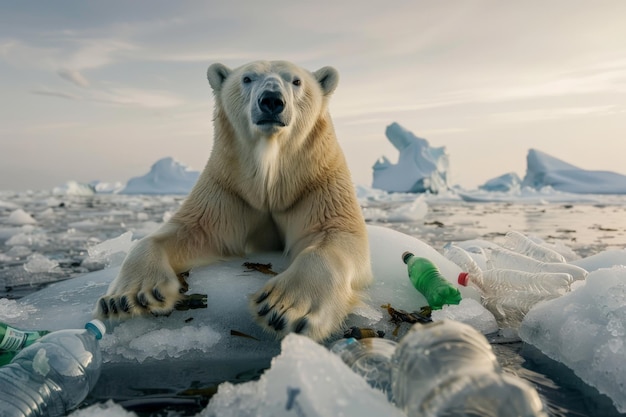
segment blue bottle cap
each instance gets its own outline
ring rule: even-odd
[[[85,328],[88,330],[93,332],[98,340],[102,339],[102,335],[106,334],[106,328],[103,322],[97,319],[95,319],[85,324]]]

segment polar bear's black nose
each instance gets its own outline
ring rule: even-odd
[[[258,103],[259,107],[262,112],[274,115],[279,114],[284,110],[285,104],[284,98],[280,92],[270,91],[264,91],[260,97]]]

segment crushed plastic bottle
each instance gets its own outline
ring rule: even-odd
[[[557,262],[542,262],[528,256],[502,248],[492,247],[487,252],[488,264],[493,268],[520,270],[530,272],[560,272],[570,274],[574,280],[584,280],[588,274],[586,270],[578,266],[567,263]]]
[[[402,259],[407,266],[409,277],[413,285],[426,299],[432,309],[441,309],[442,306],[448,304],[459,304],[462,298],[459,290],[443,277],[435,265],[429,259],[414,256],[411,252],[403,252]]]
[[[510,231],[505,235],[505,240],[502,246],[515,252],[521,253],[539,261],[546,262],[566,263],[566,259],[559,253],[551,249],[536,243],[521,233],[514,231]]]
[[[62,416],[79,405],[94,386],[100,375],[102,359],[98,341],[106,331],[104,324],[98,320],[93,320],[85,325],[85,329],[60,330],[48,334],[18,353],[10,364],[0,368],[0,416],[5,417],[51,417]]]
[[[463,272],[459,274],[458,283],[463,286],[472,285],[481,292],[481,299],[483,306],[493,314],[500,327],[513,328],[518,328],[526,314],[538,302],[555,298],[560,296],[571,290],[572,276],[566,273],[534,273],[522,271],[502,269],[489,269],[478,274]]]
[[[0,321],[0,366],[8,364],[20,350],[32,344],[39,339],[50,332],[46,330],[25,330],[16,328]]]
[[[424,325],[414,325],[399,343],[379,338],[359,340],[342,338],[331,346],[331,351],[337,354],[353,370],[364,377],[370,385],[385,392],[390,401],[394,403],[410,417],[438,416],[533,417],[547,417],[546,409],[535,389],[523,380],[503,372],[488,342],[482,334],[468,325],[450,319]]]
[[[450,320],[444,320],[430,324],[413,326],[400,342],[392,358],[393,368],[392,388],[394,401],[409,417],[426,416],[462,416],[505,417],[522,416],[547,417],[546,409],[535,389],[523,380],[517,377],[503,373],[489,344],[483,335],[469,325]]]

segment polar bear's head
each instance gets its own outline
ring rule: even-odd
[[[235,130],[239,138],[250,140],[280,136],[292,137],[305,135],[326,111],[326,102],[335,89],[339,78],[338,73],[333,67],[324,67],[312,73],[294,64],[284,61],[256,61],[232,70],[220,63],[212,64],[207,71],[208,79],[216,97],[217,117],[221,110]]]

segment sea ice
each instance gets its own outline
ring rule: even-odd
[[[220,385],[218,391],[200,417],[251,417],[255,416],[264,417],[295,416],[320,417],[405,416],[402,412],[390,404],[382,392],[370,387],[365,380],[344,364],[340,358],[310,339],[296,334],[291,334],[283,339],[280,355],[272,360],[271,368],[265,371],[260,380],[234,385],[227,382]]]
[[[53,195],[62,196],[93,196],[96,192],[95,188],[89,184],[80,183],[76,181],[69,181],[62,186],[56,187],[52,190]]]
[[[543,302],[532,308],[525,317],[519,330],[519,334],[522,340],[535,346],[548,356],[566,365],[583,380],[611,398],[619,412],[626,412],[626,324],[626,266],[622,265],[607,269],[601,269],[591,272],[586,279],[586,283],[574,291],[555,299]]]

